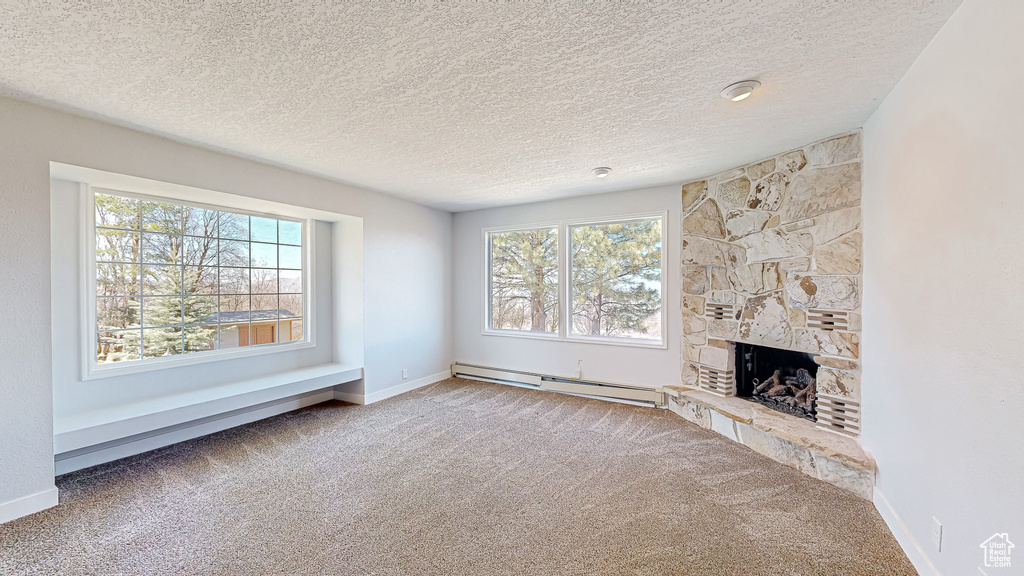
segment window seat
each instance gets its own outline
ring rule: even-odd
[[[257,410],[263,405],[358,380],[363,377],[363,368],[359,366],[336,363],[330,363],[225,385],[155,398],[140,402],[78,413],[54,415],[54,451],[58,456],[74,452],[88,452],[88,448],[115,443],[128,443],[138,439],[140,435],[150,437],[195,425],[233,413]]]

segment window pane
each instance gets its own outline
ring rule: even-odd
[[[278,342],[278,324],[275,320],[268,322],[253,322],[250,326],[250,345],[259,345],[272,344]]]
[[[116,264],[96,263],[96,269],[97,289],[96,294],[100,296],[129,295],[139,295],[139,284],[140,266],[136,264]]]
[[[280,246],[280,259],[279,268],[294,269],[298,270],[302,268],[302,251],[301,247],[295,246]]]
[[[205,209],[185,206],[184,209],[184,233],[188,235],[203,237],[214,238],[218,236],[218,228],[219,212]]]
[[[281,318],[296,317],[301,316],[303,312],[303,300],[301,294],[287,294],[279,296],[279,306]]]
[[[218,265],[218,250],[219,242],[216,238],[192,236],[185,236],[183,240],[183,263],[187,265],[208,267]]]
[[[165,233],[152,233],[144,232],[142,236],[142,259],[144,263],[165,264],[177,264],[181,262],[182,242],[182,236],[169,235]]]
[[[221,296],[219,299],[220,309],[218,318],[220,324],[245,323],[249,321],[250,301],[250,297],[247,295],[237,295]]]
[[[221,294],[248,294],[250,291],[250,268],[220,268],[219,280]]]
[[[221,241],[219,244],[219,266],[249,267],[249,243],[238,241]]]
[[[255,242],[277,243],[277,220],[255,216],[250,217],[251,225],[251,240]]]
[[[248,324],[231,324],[229,325],[220,325],[218,329],[218,345],[219,349],[236,348],[240,346],[246,346],[248,343],[247,338],[243,344],[239,339],[240,327],[248,336]]]
[[[215,296],[185,296],[183,303],[183,324],[215,325],[217,322],[218,298]]]
[[[96,233],[96,260],[102,262],[139,262],[140,252],[140,241],[138,232],[130,232],[121,230],[105,229],[97,228]]]
[[[491,310],[491,328],[497,329],[526,330],[544,332],[558,332],[558,274],[557,267],[558,253],[556,228],[495,233],[490,234]]]
[[[278,289],[278,285],[277,270],[271,269],[259,269],[253,268],[251,275],[251,289],[253,294],[264,294],[277,293]]]
[[[181,267],[172,266],[145,265],[143,268],[143,293],[146,295],[167,295],[182,294],[182,289],[181,277],[182,271]]]
[[[279,270],[279,291],[282,293],[302,293],[302,272],[299,270]]]
[[[104,330],[135,328],[140,327],[140,302],[138,298],[106,297],[108,298],[97,298],[97,329]]]
[[[218,294],[218,279],[217,268],[213,267],[199,267],[187,266],[184,270],[184,293],[189,294]]]
[[[143,298],[143,309],[142,314],[144,327],[167,326],[182,325],[182,300],[180,296],[174,297],[149,297]]]
[[[196,352],[216,349],[217,335],[217,328],[209,326],[189,326],[184,329],[184,343],[186,352]]]
[[[278,245],[274,244],[269,244],[252,242],[251,247],[251,266],[262,268],[277,268]]]
[[[143,353],[145,358],[153,358],[157,357],[177,355],[182,353],[182,328],[176,327],[174,328],[163,328],[147,329],[143,330]]]
[[[97,363],[107,363],[137,360],[141,358],[141,349],[142,335],[141,330],[129,330],[125,331],[105,331],[97,333]]]
[[[251,298],[251,322],[268,321],[272,320],[276,321],[278,317],[278,307],[279,309],[278,296],[275,294],[264,294],[258,295],[254,294]]]
[[[297,245],[301,245],[302,233],[301,223],[282,220],[278,222],[279,232],[279,242],[282,244]]]
[[[106,227],[139,230],[139,201],[134,199],[96,193],[94,202],[97,227]]]
[[[221,212],[219,220],[219,231],[220,237],[226,239],[249,240],[249,216],[225,212]]]
[[[571,228],[571,272],[572,292],[570,329],[575,334],[581,335],[661,340],[661,219],[649,220],[577,227]]]
[[[140,201],[141,226],[143,231],[179,236],[183,233],[183,224],[184,206],[168,203],[145,201]]]
[[[301,318],[298,318],[290,320],[280,320],[280,338],[282,342],[293,341],[298,341],[303,339],[303,322]]]

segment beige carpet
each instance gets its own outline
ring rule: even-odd
[[[871,505],[830,485],[816,481],[665,411],[496,385],[452,379],[369,406],[329,403],[59,478],[61,506],[0,527],[0,574],[120,575],[335,574],[371,575],[448,574],[596,575],[600,574],[815,575],[916,573]]]

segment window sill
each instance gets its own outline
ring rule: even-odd
[[[492,330],[482,330],[482,335],[526,339],[531,339],[549,341],[560,341],[558,333],[548,333],[524,331],[516,331],[510,330],[506,331]]]
[[[534,333],[523,331],[497,331],[484,329],[481,335],[525,339],[540,340],[544,341],[613,346],[655,349],[668,349],[667,343],[660,341],[649,341],[594,337],[578,337],[580,336],[562,338],[558,334],[550,333]]]
[[[283,352],[300,350],[316,347],[315,341],[284,343],[248,346],[246,347],[207,351],[196,353],[148,359],[144,361],[136,361],[123,363],[110,363],[99,366],[89,365],[83,370],[82,381],[92,381],[111,377],[127,375],[231,359],[243,358]]]
[[[633,340],[609,338],[597,337],[586,337],[575,336],[562,339],[563,341],[577,343],[641,348],[660,349],[668,349],[667,343],[660,341]]]

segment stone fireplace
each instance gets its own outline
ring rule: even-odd
[[[737,395],[737,342],[802,353],[816,366],[813,410],[817,427],[849,436],[858,436],[860,429],[861,220],[861,136],[858,130],[682,186],[682,199],[683,385],[726,397]]]

